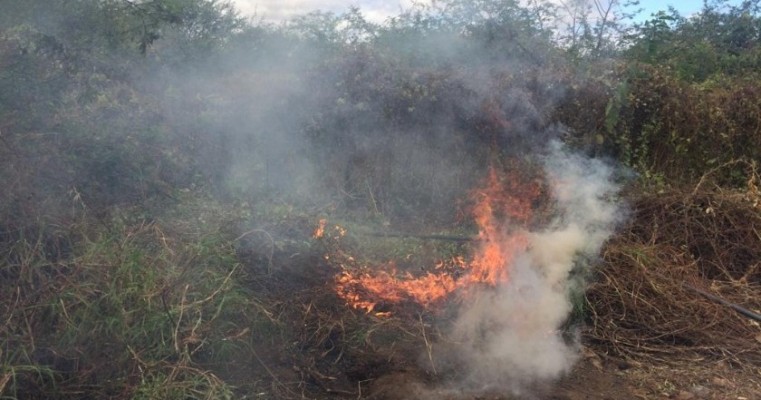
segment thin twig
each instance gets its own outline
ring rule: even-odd
[[[422,319],[422,314],[418,314],[421,327],[422,337],[423,337],[427,352],[434,376],[438,375],[433,358],[432,353],[432,345],[427,338],[425,329],[425,325]]]
[[[747,160],[741,159],[734,159],[716,167],[703,174],[699,180],[691,194],[691,197],[694,197],[709,176],[726,167],[735,165],[736,164],[741,163],[745,164],[749,166],[751,165]]]
[[[723,305],[732,309],[742,315],[748,318],[752,319],[756,321],[761,322],[761,315],[738,305],[725,300],[719,297],[699,289],[695,287],[688,284],[683,284],[684,287],[709,299],[719,303]]]
[[[375,197],[373,194],[372,189],[368,180],[365,181],[367,188],[368,192],[370,196],[370,199],[372,202],[373,207],[376,215],[380,215],[380,214]]]
[[[175,325],[174,336],[173,334],[174,339],[174,343],[175,349],[178,355],[180,355],[181,351],[179,343],[179,330],[185,308],[186,296],[187,291],[190,285],[186,284],[184,288],[179,309],[180,309],[180,313],[176,324]]]
[[[241,264],[236,264],[230,272],[225,278],[221,285],[212,293],[210,295],[203,299],[190,303],[186,306],[181,306],[181,308],[187,307],[191,307],[205,303],[211,300],[222,291],[229,281],[230,281],[231,277],[240,265]],[[186,289],[190,285],[186,285]],[[183,299],[184,302],[184,296]]]
[[[162,291],[161,294],[161,299],[163,308],[166,315],[171,328],[175,327],[177,323],[176,323],[171,315],[166,298],[167,293],[169,289],[165,287]]]
[[[472,242],[478,240],[478,237],[474,236],[437,235],[435,234],[428,235],[424,235],[399,232],[368,232],[364,233],[358,233],[362,235],[378,237],[395,238],[408,238],[424,240],[434,240],[458,242]]]

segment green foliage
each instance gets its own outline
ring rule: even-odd
[[[624,81],[616,88],[605,109],[605,129],[608,134],[611,135],[615,134],[615,127],[618,125],[621,115],[622,108],[625,106],[628,99],[629,91],[628,83]]]
[[[63,95],[72,85],[67,75],[70,72],[62,45],[54,38],[46,35],[26,25],[20,25],[12,29],[0,31],[0,116],[2,120],[0,128],[6,135],[14,130],[46,131],[55,125],[55,121],[50,117],[61,103]]]
[[[593,151],[614,157],[635,170],[650,183],[669,183],[679,185],[697,181],[705,174],[722,165],[731,164],[737,168],[725,168],[711,177],[722,184],[736,187],[746,185],[747,174],[736,161],[741,160],[758,162],[761,158],[761,132],[756,118],[761,114],[761,104],[756,99],[760,89],[757,81],[725,78],[719,81],[708,81],[701,84],[689,84],[676,77],[666,68],[632,64],[629,68],[622,70],[614,81],[623,83],[609,89],[608,103],[591,103],[597,110],[586,110],[587,114],[596,115],[597,123],[591,123],[592,135],[600,140],[578,140]],[[583,127],[577,115],[585,103],[575,102],[564,105],[558,117],[573,127]],[[604,84],[589,82],[585,90],[590,91],[593,86],[603,91]]]
[[[551,41],[554,31],[548,21],[554,18],[553,10],[546,2],[538,1],[527,7],[513,0],[489,0],[473,1],[447,0],[436,2],[430,6],[419,4],[391,19],[387,28],[382,29],[378,37],[378,42],[413,57],[420,57],[429,65],[436,63],[438,58],[459,63],[501,61],[508,58],[515,62],[526,60],[532,63],[544,63],[554,47]]]
[[[761,33],[761,18],[759,14],[759,0],[745,1],[736,6],[729,6],[725,0],[706,2],[701,12],[688,18],[682,17],[674,10],[654,14],[650,20],[636,26],[630,38],[632,45],[626,52],[627,59],[667,67],[680,79],[690,82],[703,82],[715,76],[725,75],[734,77],[745,76],[757,77],[761,48],[758,44]]]
[[[22,25],[33,26],[43,34],[60,42],[70,51],[82,55],[101,57],[110,52],[138,52],[145,55],[153,45],[163,41],[172,41],[176,46],[193,43],[193,52],[204,52],[226,41],[232,33],[241,27],[241,23],[230,3],[216,0],[147,0],[139,1],[117,0],[29,0],[11,7],[0,19],[0,31]]]
[[[29,2],[26,7],[16,6],[3,16],[0,27],[0,135],[2,139],[0,183],[5,187],[0,212],[8,223],[21,216],[19,207],[34,213],[44,209],[48,215],[62,214],[61,206],[48,207],[51,199],[72,198],[74,193],[85,206],[100,210],[109,205],[145,204],[151,199],[169,200],[177,189],[205,183],[215,174],[200,164],[207,162],[203,152],[216,147],[198,139],[198,133],[169,122],[159,104],[173,99],[156,93],[176,91],[178,82],[170,79],[156,88],[150,77],[141,82],[140,75],[157,68],[172,67],[192,61],[197,65],[220,51],[239,29],[242,23],[228,2],[195,0],[158,0],[141,2],[80,0],[69,2]]]
[[[1,372],[14,378],[4,393],[29,396],[35,393],[50,398],[66,398],[86,387],[96,385],[101,396],[133,396],[152,398],[197,398],[218,397],[231,390],[218,378],[202,366],[204,362],[218,361],[220,356],[231,359],[230,353],[221,351],[227,338],[245,329],[247,300],[233,278],[239,271],[232,249],[216,236],[203,236],[196,241],[178,242],[155,225],[121,226],[115,222],[111,231],[96,229],[83,235],[79,243],[65,254],[49,255],[55,251],[40,238],[21,237],[14,246],[4,249],[0,271],[2,275],[2,302],[10,307],[4,311],[4,319],[8,322],[2,330]]]

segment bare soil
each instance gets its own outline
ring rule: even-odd
[[[585,356],[568,375],[553,383],[544,383],[539,387],[516,394],[506,393],[471,394],[453,389],[444,389],[425,383],[426,377],[418,371],[399,371],[380,377],[370,385],[364,398],[380,400],[409,399],[490,400],[534,399],[575,400],[661,399],[689,400],[694,399],[716,399],[749,400],[761,398],[761,369],[731,367],[724,363],[699,362],[681,365],[661,366],[632,363],[618,359],[599,357],[587,348]]]

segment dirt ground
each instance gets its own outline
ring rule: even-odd
[[[414,371],[400,371],[379,378],[370,385],[367,396],[362,398],[381,400],[408,399],[487,400],[534,399],[569,400],[664,399],[690,400],[695,399],[709,399],[746,400],[761,399],[761,369],[757,365],[754,372],[752,367],[734,368],[723,362],[701,362],[678,364],[670,366],[655,366],[629,362],[618,359],[601,357],[589,349],[585,349],[583,359],[578,362],[570,373],[555,383],[545,383],[538,387],[516,394],[490,393],[472,394],[452,389],[442,389],[421,382],[426,379]]]

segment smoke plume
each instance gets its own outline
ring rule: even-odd
[[[478,393],[507,390],[517,394],[531,389],[532,385],[556,379],[569,371],[578,357],[578,341],[566,326],[573,307],[571,300],[573,293],[581,293],[585,273],[622,215],[616,200],[618,187],[614,181],[614,169],[600,160],[590,159],[570,152],[558,142],[552,142],[543,165],[548,179],[552,184],[552,197],[556,204],[557,217],[544,229],[528,232],[529,248],[508,266],[509,279],[495,288],[484,289],[463,304],[454,323],[449,338],[455,348],[443,357],[444,363],[451,363],[456,375],[463,374],[460,388]]]

